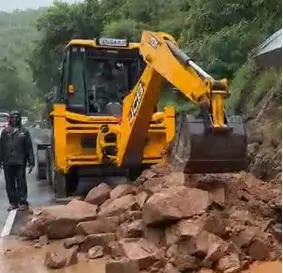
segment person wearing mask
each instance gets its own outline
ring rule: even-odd
[[[27,210],[29,205],[27,199],[26,166],[28,162],[29,169],[29,173],[31,173],[35,165],[33,147],[29,131],[22,126],[21,119],[21,114],[15,110],[10,112],[10,118],[9,125],[1,132],[0,149],[0,157],[1,169],[3,165],[6,186],[6,190],[10,205],[9,204],[8,211],[18,208],[21,210]]]

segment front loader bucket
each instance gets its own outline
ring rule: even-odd
[[[176,168],[186,173],[215,173],[236,172],[247,169],[247,139],[245,127],[240,116],[236,116],[230,117],[228,125],[231,130],[223,132],[213,132],[206,127],[203,119],[184,114],[182,114],[177,118],[176,135],[171,147],[171,152],[170,156],[171,162]]]

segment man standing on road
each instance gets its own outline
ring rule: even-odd
[[[10,205],[9,204],[8,211],[18,208],[21,210],[28,210],[27,193],[26,170],[27,162],[29,167],[29,173],[31,173],[34,167],[34,156],[32,143],[29,131],[22,126],[21,121],[21,116],[19,111],[11,111],[10,116],[9,126],[4,129],[1,134],[0,147],[0,162],[4,169],[5,180],[6,184],[6,190]]]

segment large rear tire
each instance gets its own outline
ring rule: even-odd
[[[56,198],[63,198],[67,197],[66,183],[66,179],[65,175],[58,171],[55,171],[54,176],[54,182],[53,186]]]
[[[68,196],[73,195],[76,193],[78,185],[78,180],[75,169],[71,169],[68,174],[64,174],[60,172],[55,170],[54,173],[54,182],[53,186],[56,198],[64,198]]]

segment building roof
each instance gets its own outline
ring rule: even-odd
[[[273,34],[260,45],[255,51],[253,55],[256,56],[272,51],[277,49],[282,48],[282,29],[279,30]]]
[[[260,46],[255,49],[251,56],[253,58],[254,58],[258,65],[262,68],[268,68],[272,67],[277,68],[281,68],[282,66],[282,29],[280,29],[265,40]]]

